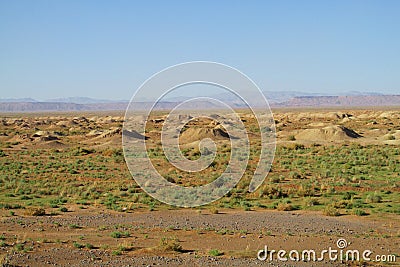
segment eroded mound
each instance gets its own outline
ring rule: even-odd
[[[203,128],[191,127],[182,132],[181,136],[180,137],[180,143],[183,143],[182,144],[195,142],[206,138],[210,138],[214,140],[229,140],[229,135],[226,131],[226,130],[221,127],[217,126],[218,127],[210,128]]]
[[[149,138],[141,134],[134,130],[131,131],[127,130],[124,129],[123,132],[124,135],[130,138],[145,140],[146,140],[148,139]]]
[[[296,135],[296,140],[317,141],[342,141],[361,137],[361,135],[350,129],[339,125],[331,126],[322,128],[312,129],[307,129],[302,131]]]

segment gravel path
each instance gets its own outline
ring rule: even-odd
[[[286,248],[294,245],[304,249],[303,245],[319,249],[327,244],[333,245],[339,237],[343,236],[354,241],[363,247],[368,247],[375,250],[398,252],[400,245],[399,235],[400,231],[398,220],[393,220],[388,228],[387,220],[375,220],[350,216],[334,217],[327,217],[313,212],[235,211],[227,211],[220,214],[199,213],[193,210],[168,210],[148,212],[120,213],[93,209],[89,210],[72,212],[57,216],[27,217],[18,216],[3,218],[0,224],[0,231],[7,236],[25,232],[38,234],[38,224],[42,227],[45,234],[69,235],[72,231],[68,226],[75,224],[83,227],[83,231],[92,231],[94,235],[98,228],[106,226],[111,228],[116,225],[130,225],[134,228],[151,233],[168,229],[177,233],[180,239],[186,240],[184,244],[192,246],[200,245],[182,253],[137,253],[133,251],[118,256],[112,255],[112,250],[96,249],[76,249],[69,243],[35,244],[33,252],[15,252],[11,246],[0,248],[0,254],[7,253],[4,266],[345,266],[337,262],[294,262],[261,261],[254,257],[236,257],[228,255],[217,257],[206,256],[195,251],[204,249],[204,243],[208,242],[223,245],[226,251],[234,250],[233,243],[241,243],[245,247],[246,243],[271,244],[277,249]],[[244,236],[236,235],[218,235],[214,233],[222,229],[229,230],[235,233],[247,232]],[[271,231],[275,236],[257,237],[261,231]],[[372,231],[380,236],[365,237]],[[207,233],[201,236],[197,232],[203,230]],[[390,238],[382,238],[383,234],[394,237]],[[138,243],[145,241],[133,237]]]

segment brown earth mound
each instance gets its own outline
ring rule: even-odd
[[[229,135],[223,128],[216,126],[218,127],[212,128],[189,128],[187,129],[183,132],[182,133],[180,137],[180,142],[183,143],[190,143],[198,141],[206,138],[210,138],[214,140],[229,140]]]
[[[49,141],[40,143],[36,143],[36,148],[49,149],[63,148],[67,146],[63,143],[59,141],[55,140],[51,140],[53,141]]]
[[[123,132],[123,136],[124,135],[130,138],[139,139],[144,140],[142,139],[146,140],[149,138],[141,134],[136,131],[132,130],[133,131],[125,130],[124,128]]]
[[[59,138],[55,136],[51,135],[46,135],[48,136],[42,136],[34,140],[39,141],[40,141],[44,142],[49,141],[59,140]]]
[[[337,126],[330,126],[322,128],[314,129],[307,129],[302,131],[298,134],[296,135],[296,139],[298,140],[315,141],[342,141],[361,137],[361,135],[360,135],[354,131],[343,126],[339,126],[335,125]]]
[[[96,138],[106,138],[114,136],[118,135],[117,136],[123,135],[122,134],[121,128],[117,127],[111,127],[109,130],[103,133]]]

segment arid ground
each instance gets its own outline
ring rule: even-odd
[[[259,133],[254,117],[247,113],[240,115],[250,134],[252,151],[248,167],[242,179],[231,192],[216,202],[197,208],[177,208],[161,203],[147,195],[135,182],[126,166],[122,149],[122,126],[124,118],[122,112],[52,113],[2,114],[0,125],[0,262],[6,266],[221,266],[400,266],[400,108],[370,109],[355,108],[342,110],[324,109],[274,109],[277,138],[277,148],[271,172],[256,192],[248,193],[248,186],[257,162],[257,152],[260,144]],[[170,182],[186,186],[205,184],[215,179],[224,169],[229,158],[229,137],[217,123],[207,120],[190,122],[181,134],[182,153],[191,160],[199,158],[198,140],[204,138],[212,138],[217,142],[219,153],[212,165],[200,173],[186,174],[169,165],[160,146],[160,132],[165,114],[161,113],[152,115],[148,122],[146,133],[149,154],[153,163]],[[348,250],[372,250],[371,259],[378,255],[388,258],[387,262],[347,261],[344,257],[332,262],[326,256],[322,262],[299,261],[257,260],[257,251],[267,246],[269,250],[311,250],[337,249],[337,239],[346,239]]]

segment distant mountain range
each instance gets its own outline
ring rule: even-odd
[[[32,98],[0,98],[0,103],[18,102],[36,102],[38,101]]]
[[[85,104],[91,104],[106,103],[125,102],[129,102],[129,100],[113,100],[97,99],[86,97],[69,97],[67,98],[62,98],[50,99],[46,100],[46,102],[65,103]]]
[[[356,107],[371,106],[400,106],[400,95],[354,95],[352,96],[303,96],[295,97],[289,100],[275,105],[275,106],[290,107],[341,107],[339,106],[345,107],[358,106]]]
[[[358,106],[400,106],[400,95],[386,95],[378,93],[367,93],[354,91],[335,96],[322,93],[310,93],[291,91],[265,91],[264,94],[272,107],[328,107],[341,106],[345,107]],[[129,102],[128,100],[113,100],[95,99],[87,97],[69,97],[65,98],[50,99],[45,101],[39,101],[31,98],[11,99],[0,99],[0,112],[28,112],[51,111],[72,111],[125,110]],[[243,102],[228,93],[214,95],[215,98],[233,106],[237,108],[244,107]],[[176,104],[193,97],[174,97],[172,98],[167,98],[163,101],[157,104],[157,109],[172,109]],[[148,101],[144,101],[136,103],[137,109],[145,109],[152,106],[152,102]],[[192,106],[195,108],[213,108],[206,103],[200,101]],[[243,97],[255,100],[258,96],[247,95]]]
[[[54,103],[63,103],[84,104],[91,104],[106,103],[125,102],[129,102],[129,100],[113,100],[97,99],[86,97],[69,97],[65,98],[59,98],[49,99],[42,101],[31,98],[15,98],[1,99],[0,97],[0,103],[5,102],[29,102],[29,103],[33,102]]]

